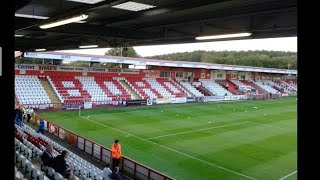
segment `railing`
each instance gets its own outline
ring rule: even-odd
[[[46,121],[46,131],[51,134],[85,152],[93,157],[103,163],[110,163],[111,159],[111,150],[80,135],[72,131],[62,127],[47,120],[41,116],[35,115],[35,122],[37,125],[41,118]],[[151,168],[144,165],[124,156],[123,156],[121,160],[120,167],[123,172],[130,177],[134,179],[145,180],[173,180],[173,178],[159,172]]]

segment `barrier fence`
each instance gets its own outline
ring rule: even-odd
[[[110,163],[111,159],[111,150],[80,135],[49,121],[41,116],[35,114],[34,119],[34,124],[38,124],[41,118],[44,120],[46,125],[46,132],[47,132],[83,151],[89,155],[103,163]],[[144,165],[124,156],[123,156],[120,163],[120,168],[125,174],[134,179],[143,180],[173,180],[173,178]]]

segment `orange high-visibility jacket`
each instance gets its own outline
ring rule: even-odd
[[[118,144],[116,147],[115,143],[113,143],[111,148],[112,158],[120,159],[121,155],[121,146],[118,142]]]

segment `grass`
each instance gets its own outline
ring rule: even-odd
[[[162,106],[153,106],[133,108],[94,110],[81,111],[82,118],[78,117],[78,112],[50,112],[39,114],[47,119],[75,132],[102,145],[109,147],[114,140],[119,139],[122,146],[122,154],[128,157],[166,174],[178,180],[236,180],[244,179],[277,180],[297,170],[297,102],[295,97],[276,100],[227,102],[196,104],[185,104]],[[297,179],[297,174],[294,174],[285,179]]]

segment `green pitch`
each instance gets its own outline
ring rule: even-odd
[[[41,116],[109,148],[115,139],[119,139],[122,146],[123,155],[142,163],[179,180],[226,180],[255,179],[264,180],[297,179],[297,103],[296,98],[285,98],[287,99],[256,101],[226,102],[198,104],[187,104],[116,109],[110,110],[98,110],[82,111],[80,118],[77,112],[53,112],[40,114]]]

